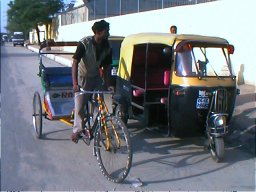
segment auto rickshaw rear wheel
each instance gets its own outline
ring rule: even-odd
[[[129,114],[128,113],[128,109],[126,105],[124,104],[118,104],[115,109],[115,115],[118,117],[126,124],[128,123]]]

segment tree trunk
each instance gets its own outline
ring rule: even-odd
[[[52,39],[52,24],[50,22],[49,27],[49,38]]]
[[[38,39],[38,44],[40,45],[41,44],[40,39],[40,32],[38,26],[35,27]]]
[[[48,31],[49,24],[47,23],[45,24],[46,34],[46,40],[50,39],[49,38],[48,33],[49,29]]]
[[[46,28],[46,38],[47,40],[51,40],[52,38],[51,31],[52,33],[51,28],[52,27],[51,23],[47,23],[45,24]]]

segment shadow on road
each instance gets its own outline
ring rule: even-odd
[[[256,152],[255,149],[255,142],[256,138],[255,134],[256,126],[256,93],[247,93],[238,96],[236,102],[236,107],[232,118],[230,124],[229,128],[229,132],[227,136],[227,142],[231,145],[241,146],[241,149],[254,155],[254,157]]]
[[[178,138],[163,138],[161,134],[155,131],[149,130],[144,127],[138,123],[133,123],[128,125],[132,136],[133,150],[135,156],[139,153],[144,153],[148,154],[141,159],[133,163],[133,168],[141,169],[142,167],[146,167],[145,169],[148,174],[151,174],[155,172],[156,167],[160,168],[164,166],[163,175],[166,172],[173,175],[170,173],[178,169],[182,171],[186,172],[186,170],[193,169],[194,171],[193,174],[189,173],[189,174],[173,176],[169,179],[163,179],[163,177],[156,179],[159,177],[154,177],[154,180],[142,180],[144,186],[151,184],[175,181],[180,180],[206,175],[210,173],[217,172],[238,162],[246,160],[253,158],[250,154],[241,155],[239,147],[231,147],[227,145],[225,149],[225,155],[224,159],[221,163],[217,163],[212,160],[209,150],[204,150],[204,137]],[[202,165],[207,165],[211,164],[204,169],[199,169],[195,170],[192,168],[195,166],[202,167]],[[153,162],[155,166],[149,166]],[[125,182],[129,182],[129,179]]]

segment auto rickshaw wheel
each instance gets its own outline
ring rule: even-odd
[[[40,139],[42,135],[42,107],[40,95],[38,92],[36,92],[34,93],[33,102],[33,111],[32,118],[34,130],[36,137]]]
[[[123,104],[118,104],[116,107],[115,111],[115,115],[121,119],[126,125],[128,122],[128,118],[129,114],[128,116],[128,111],[127,107]]]
[[[223,160],[224,156],[224,139],[222,137],[218,137],[218,138],[215,137],[211,139],[210,146],[210,151],[211,155],[214,160],[214,161],[219,162]]]

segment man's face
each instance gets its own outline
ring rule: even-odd
[[[98,32],[98,34],[101,40],[102,39],[106,39],[107,40],[110,34],[109,33],[109,29],[106,29],[100,32]]]
[[[109,30],[110,29],[105,29],[104,32],[103,39],[108,39],[109,35],[110,35]]]
[[[177,33],[177,29],[173,27],[172,27],[170,31],[172,35],[173,34],[176,34]]]

